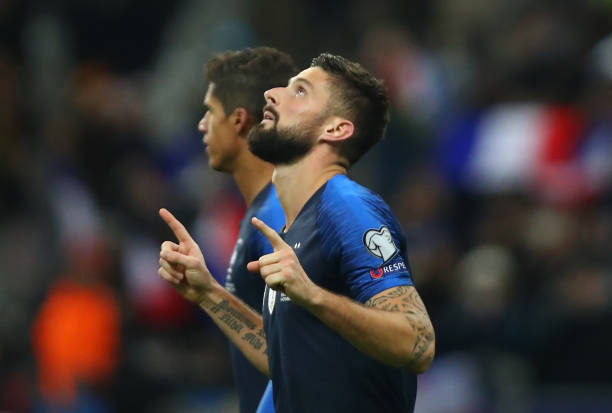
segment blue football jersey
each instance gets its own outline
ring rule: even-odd
[[[249,207],[240,223],[240,231],[227,271],[225,287],[228,291],[237,296],[255,310],[260,311],[265,284],[263,280],[258,274],[249,272],[246,267],[248,262],[258,260],[261,256],[272,252],[273,250],[266,238],[251,224],[251,217],[256,216],[263,220],[272,228],[279,230],[285,224],[285,218],[274,188],[271,182],[260,192]],[[255,412],[268,382],[267,378],[255,368],[234,344],[230,342],[230,355],[234,380],[239,397],[241,413],[251,413]]]
[[[263,313],[276,411],[285,413],[340,412],[413,412],[416,393],[416,376],[406,369],[392,367],[381,363],[363,353],[305,309],[293,303],[284,293],[265,288]],[[397,221],[387,205],[379,196],[341,174],[330,180],[309,199],[288,231],[280,235],[294,250],[303,268],[314,283],[328,290],[363,303],[378,293],[396,286],[413,284],[407,259],[405,238]]]

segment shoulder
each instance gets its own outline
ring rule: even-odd
[[[382,291],[398,285],[412,285],[410,271],[406,255],[406,240],[400,225],[388,206],[379,195],[343,176],[338,176],[329,181],[321,198],[318,217],[318,233],[320,237],[323,257],[330,263],[335,263],[338,275],[344,282],[349,295],[358,301],[363,302]]]
[[[279,232],[285,222],[285,216],[277,196],[274,186],[270,183],[262,192],[262,198],[253,215],[264,221],[269,226]]]
[[[393,238],[400,248],[404,248],[405,239],[398,221],[385,201],[377,194],[352,180],[344,175],[338,175],[328,182],[321,196],[321,200],[318,207],[317,222],[319,231],[325,243],[329,243],[330,249],[334,243],[339,246],[348,242],[354,245],[358,239],[367,244],[372,236],[388,234]]]
[[[325,221],[329,224],[334,224],[342,227],[351,226],[375,225],[382,222],[390,225],[397,226],[397,221],[391,210],[384,200],[376,193],[361,185],[353,181],[345,175],[337,175],[328,182],[322,194],[319,206],[319,219]]]

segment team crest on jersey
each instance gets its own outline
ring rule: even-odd
[[[379,230],[373,229],[369,229],[364,233],[363,240],[365,246],[369,253],[383,260],[383,265],[397,254],[398,250],[394,243],[390,230],[385,226],[381,226]]]

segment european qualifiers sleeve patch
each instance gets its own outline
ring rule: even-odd
[[[363,242],[368,252],[377,257],[382,259],[384,264],[393,258],[399,251],[394,242],[390,231],[387,226],[381,226],[378,230],[374,229],[370,229],[365,232],[363,236]]]

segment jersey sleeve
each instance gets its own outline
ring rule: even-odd
[[[410,269],[406,257],[405,238],[396,219],[386,204],[379,196],[364,189],[356,194],[337,194],[332,190],[323,196],[318,216],[318,227],[321,238],[323,255],[336,267],[349,295],[354,299],[362,303],[384,290],[401,285],[413,285]]]

